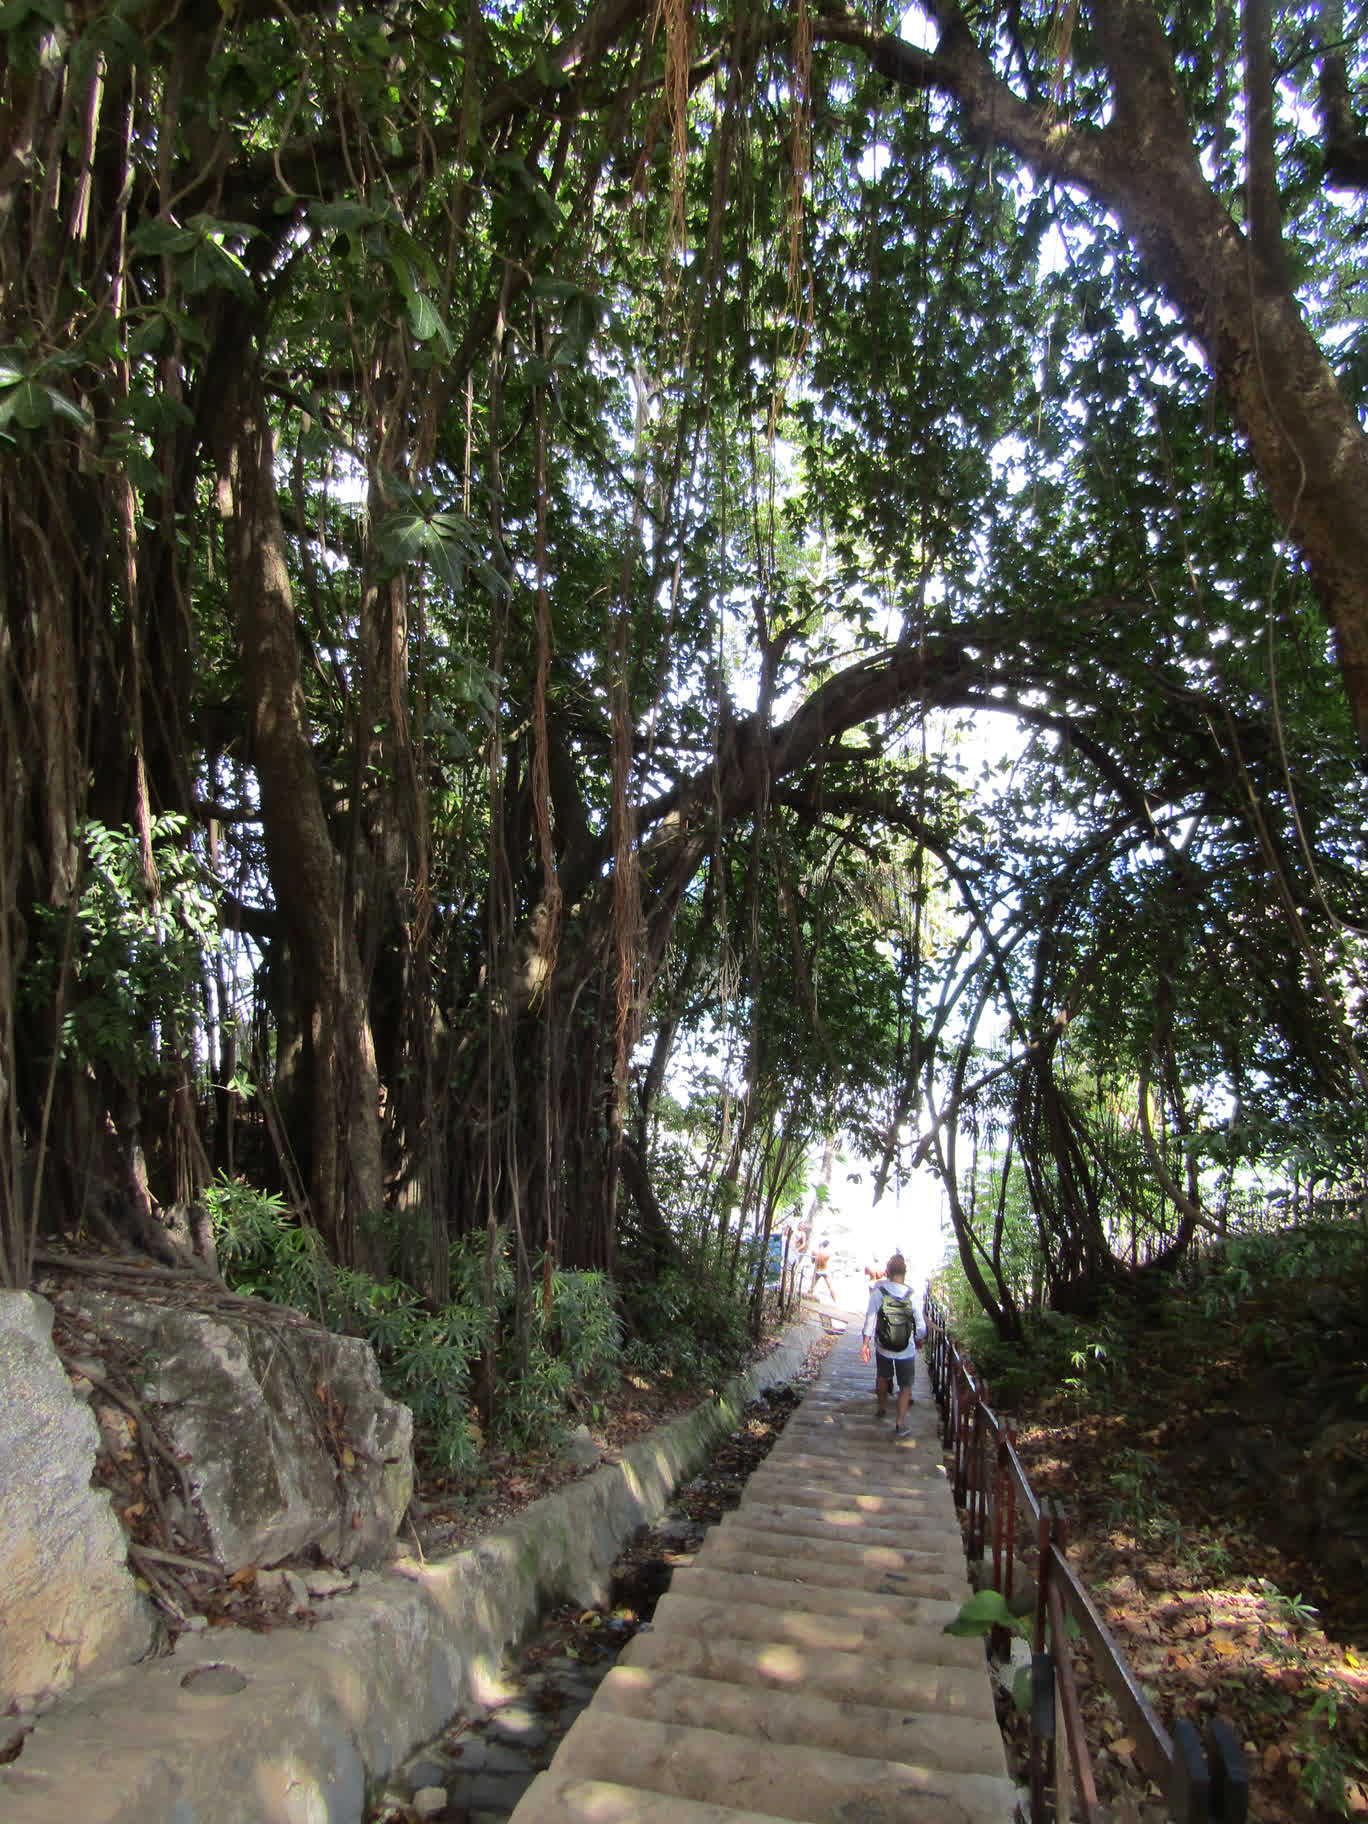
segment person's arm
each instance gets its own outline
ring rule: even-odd
[[[882,1300],[882,1281],[877,1281],[872,1285],[863,1327],[863,1336],[861,1352],[861,1361],[866,1364],[871,1360],[871,1346],[878,1314]]]

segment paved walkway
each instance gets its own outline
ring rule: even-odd
[[[518,1824],[758,1824],[774,1818],[836,1824],[1012,1824],[1016,1801],[995,1716],[982,1642],[949,1637],[941,1630],[970,1593],[953,1497],[944,1470],[933,1402],[920,1364],[908,1439],[895,1443],[889,1421],[875,1418],[872,1368],[860,1364],[858,1319],[847,1314],[848,1328],[771,1454],[751,1478],[740,1506],[709,1532],[692,1563],[677,1566],[650,1630],[635,1637],[512,1815]]]

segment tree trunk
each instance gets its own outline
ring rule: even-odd
[[[294,607],[273,469],[274,451],[259,368],[249,354],[238,364],[227,363],[212,440],[231,600],[258,781],[268,865],[307,1011],[311,1059],[309,1090],[310,1192],[314,1219],[335,1260],[348,1265],[364,1264],[370,1253],[364,1219],[383,1208],[378,1079],[367,1008],[367,995],[342,868],[330,835],[319,791],[297,653]]]

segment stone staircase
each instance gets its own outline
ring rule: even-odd
[[[740,1506],[709,1532],[692,1562],[678,1565],[650,1629],[637,1635],[514,1812],[512,1824],[757,1824],[769,1818],[838,1824],[1012,1824],[1018,1796],[1007,1772],[981,1640],[950,1638],[941,1631],[970,1593],[959,1528],[922,1363],[906,1440],[894,1442],[890,1422],[875,1418],[872,1368],[860,1364],[858,1320],[853,1318],[771,1454],[751,1478]]]

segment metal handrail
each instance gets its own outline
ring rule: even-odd
[[[1088,1643],[1098,1676],[1111,1692],[1135,1745],[1137,1764],[1160,1789],[1176,1824],[1244,1824],[1248,1801],[1248,1771],[1233,1732],[1220,1721],[1209,1725],[1205,1751],[1195,1725],[1181,1721],[1169,1735],[1066,1556],[1067,1526],[1052,1502],[1040,1503],[1015,1447],[1015,1434],[991,1409],[987,1386],[977,1380],[951,1339],[946,1310],[928,1294],[925,1303],[925,1359],[942,1420],[942,1440],[950,1459],[954,1496],[965,1517],[966,1550],[1009,1603],[1014,1595],[1014,1575],[1024,1536],[1033,1549],[1036,1587],[1033,1639],[1033,1692],[1029,1770],[1031,1824],[1065,1824],[1076,1815],[1086,1824],[1100,1824],[1102,1812],[1084,1730],[1074,1666],[1067,1648],[1069,1619]]]

